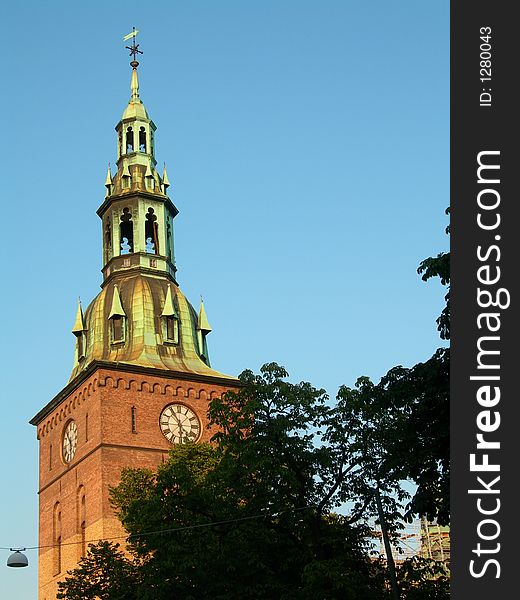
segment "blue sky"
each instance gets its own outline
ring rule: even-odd
[[[101,281],[101,228],[95,211],[102,202],[107,163],[116,161],[115,127],[128,100],[131,68],[122,38],[135,25],[141,32],[140,95],[157,126],[156,155],[159,164],[167,162],[171,196],[180,212],[174,223],[179,286],[196,307],[201,293],[213,331],[208,340],[213,367],[230,375],[274,360],[287,368],[293,381],[307,380],[334,396],[340,384],[353,385],[360,374],[377,379],[397,363],[409,366],[430,356],[439,343],[435,322],[443,304],[444,291],[438,282],[422,283],[415,270],[422,259],[448,248],[445,209],[449,202],[449,5],[448,1],[328,0],[147,2],[128,1],[103,3],[28,2],[3,8],[2,113],[3,206],[5,214],[2,291],[0,295],[2,387],[1,452],[4,493],[0,496],[0,546],[37,545],[37,441],[28,420],[66,385],[72,368],[74,340],[71,332],[78,295],[86,306],[98,292]],[[36,598],[36,551],[29,552],[30,569],[0,569],[2,594],[22,600]]]

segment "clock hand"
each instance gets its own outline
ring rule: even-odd
[[[172,413],[172,415],[177,422],[178,425],[180,430],[183,431],[183,426],[179,419],[177,417],[175,413]]]
[[[177,417],[175,413],[173,413],[173,415],[179,426],[179,437],[182,442],[183,438],[188,438],[189,434],[188,431],[180,421],[178,417]]]

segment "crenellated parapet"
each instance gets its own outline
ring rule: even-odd
[[[189,402],[194,401],[205,406],[213,399],[221,397],[224,388],[229,389],[238,388],[238,381],[230,379],[216,379],[212,380],[202,377],[195,381],[181,379],[183,373],[169,374],[168,378],[158,371],[150,371],[146,373],[131,372],[127,373],[112,369],[106,372],[101,365],[80,386],[76,387],[67,395],[67,387],[54,400],[49,403],[45,416],[39,415],[38,420],[37,439],[43,438],[56,428],[60,429],[67,420],[74,417],[76,410],[85,403],[98,391],[104,389],[135,392],[179,400]]]

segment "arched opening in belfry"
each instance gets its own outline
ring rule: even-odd
[[[146,152],[146,132],[144,127],[140,127],[139,134],[139,151],[144,152]]]
[[[123,213],[120,218],[121,221],[120,226],[120,254],[122,255],[132,253],[134,250],[134,242],[133,227],[132,216],[128,207],[123,208]]]
[[[145,229],[146,253],[159,254],[159,249],[158,228],[157,217],[154,213],[154,209],[150,207],[146,215]]]
[[[105,265],[112,257],[112,239],[111,224],[109,219],[106,220],[105,229]]]
[[[173,262],[173,258],[172,235],[172,226],[170,217],[167,218],[166,233],[166,237],[167,255],[168,259],[172,262]]]
[[[126,153],[129,153],[134,151],[134,133],[132,127],[128,127],[126,133]]]

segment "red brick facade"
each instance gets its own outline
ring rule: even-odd
[[[159,421],[161,411],[172,402],[184,404],[196,413],[201,423],[200,440],[209,440],[212,434],[207,428],[207,410],[209,401],[237,385],[237,381],[221,382],[197,377],[198,381],[190,381],[184,376],[175,379],[175,373],[151,374],[145,370],[132,372],[106,368],[97,368],[77,387],[62,399],[37,425],[37,433],[40,444],[39,510],[40,514],[39,537],[40,550],[39,563],[39,600],[55,600],[58,581],[63,579],[67,571],[75,567],[89,541],[124,536],[124,532],[109,503],[109,487],[118,484],[122,467],[143,467],[154,468],[166,458],[171,445],[160,430]],[[73,459],[67,465],[62,457],[63,433],[71,419],[77,424],[77,446]]]

